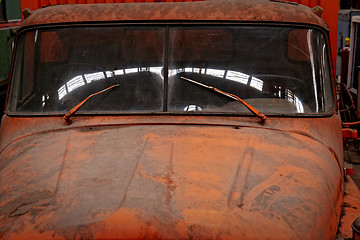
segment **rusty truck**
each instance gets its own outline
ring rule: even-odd
[[[17,33],[5,113],[0,130],[0,238],[5,239],[333,239],[337,237],[343,207],[345,182],[342,142],[342,126],[335,100],[334,79],[329,42],[329,29],[321,17],[321,9],[275,0],[212,0],[196,2],[63,5],[46,7],[27,14]]]

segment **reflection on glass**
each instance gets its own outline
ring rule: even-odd
[[[264,90],[263,89],[263,81],[255,77],[251,77],[250,82],[250,86],[260,91]]]
[[[239,72],[233,71],[228,71],[226,76],[227,78],[228,79],[232,81],[238,82],[243,84],[247,84],[249,79],[249,75],[244,74]]]
[[[58,90],[58,94],[59,100],[60,100],[67,95],[67,91],[65,85],[61,86]]]
[[[159,77],[163,78],[162,73],[162,67],[150,67],[148,68],[133,68],[123,69],[111,71],[102,72],[98,72],[80,75],[73,78],[68,81],[65,85],[61,86],[58,90],[58,96],[60,101],[64,97],[69,93],[78,88],[95,81],[103,80],[110,77],[134,73],[139,72],[146,72],[146,71],[157,74]],[[235,71],[228,71],[216,69],[196,68],[181,68],[169,70],[169,76],[175,75],[179,73],[197,73],[201,74],[208,75],[240,83],[251,87],[259,91],[263,91],[263,81],[258,78],[239,72]],[[292,103],[296,108],[298,113],[304,113],[304,108],[302,103],[298,97],[289,89],[285,89],[285,99]],[[196,111],[193,107],[197,105],[195,105],[191,105],[186,107],[187,111]],[[278,97],[282,98],[282,88],[278,86]],[[199,106],[196,110],[201,109]]]
[[[127,68],[129,69],[124,69],[125,73],[125,74],[129,74],[138,72],[140,70],[137,68]]]
[[[70,81],[68,81],[66,85],[67,85],[68,92],[72,92],[73,90],[78,88],[84,85],[85,85],[85,83],[82,75],[72,78]]]
[[[184,109],[184,111],[202,111],[201,107],[194,105],[189,105],[190,106],[186,106]]]
[[[120,69],[122,70],[116,70],[114,71],[114,75],[121,76],[119,75],[124,75],[125,73],[124,69]]]
[[[63,98],[69,93],[76,89],[81,87],[87,84],[97,81],[102,80],[116,76],[119,76],[133,73],[144,72],[148,72],[156,74],[158,77],[163,78],[162,73],[162,67],[150,67],[148,68],[130,68],[111,71],[102,72],[98,72],[79,75],[69,80],[66,84],[66,87],[65,85],[61,86],[58,90],[58,96],[60,101]],[[85,83],[84,81],[85,78]]]
[[[103,72],[96,72],[98,73],[84,74],[84,77],[86,81],[86,83],[90,83],[94,81],[99,81],[97,80],[105,79],[105,76]]]
[[[257,90],[262,91],[263,89],[263,81],[257,78],[240,72],[234,71],[228,71],[216,69],[196,68],[181,68],[174,70],[170,70],[170,76],[175,75],[175,74],[184,72],[187,73],[197,73],[211,76],[221,78],[232,81],[247,85],[249,82],[251,87]]]
[[[315,97],[316,109],[320,108],[319,107],[318,98],[317,84],[316,79],[315,69],[314,54],[312,44],[312,34],[313,30],[308,30],[307,32],[307,36],[308,46],[311,62],[310,60],[311,65],[312,79],[313,80],[314,92]]]
[[[207,69],[206,74],[212,76],[220,78],[224,78],[225,74],[225,70],[211,69]]]
[[[163,67],[151,67],[150,66],[149,71],[158,75],[159,77],[163,78],[163,74],[162,71]]]
[[[265,114],[320,113],[330,113],[333,108],[333,97],[325,37],[321,31],[307,28],[269,26],[257,27],[242,26],[188,25],[164,26],[105,26],[44,29],[25,32],[19,36],[18,59],[14,64],[13,86],[19,87],[10,90],[8,112],[56,112],[61,113],[96,91],[117,83],[121,85],[117,90],[93,99],[81,111],[86,112],[98,112],[161,111],[183,111],[186,106],[196,106],[204,112],[234,112],[243,113],[244,110],[228,99],[183,82],[178,78],[182,75],[231,93],[253,102],[254,107],[263,108]],[[35,54],[41,55],[39,61],[34,62]],[[166,92],[164,86],[170,87]],[[46,83],[50,78],[52,83]],[[164,103],[169,103],[165,108]]]
[[[286,99],[296,107],[298,113],[304,113],[304,108],[302,103],[298,97],[293,94],[293,92],[288,89],[286,89],[285,92],[285,99]]]

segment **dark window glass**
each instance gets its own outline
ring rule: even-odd
[[[132,113],[167,112],[182,113],[189,111],[200,113],[217,113],[250,114],[248,110],[238,101],[210,90],[205,87],[183,79],[183,77],[237,96],[245,100],[251,105],[266,114],[307,114],[332,113],[334,106],[328,52],[325,35],[318,30],[292,27],[217,26],[193,25],[179,27],[170,25],[167,32],[165,26],[138,26],[79,27],[35,30],[22,33],[18,40],[9,101],[7,109],[10,113],[33,114],[61,114],[65,113],[89,96],[117,84],[120,86],[93,97],[80,108],[79,113]]]
[[[163,78],[160,74],[164,64],[163,60],[164,54],[164,30],[158,28],[112,27],[102,28],[67,28],[50,31],[44,31],[29,32],[22,36],[19,42],[33,40],[32,52],[25,51],[25,55],[20,55],[23,49],[19,48],[15,68],[14,82],[18,82],[15,86],[20,85],[21,93],[11,98],[17,103],[11,106],[11,111],[28,112],[62,112],[67,111],[92,94],[116,84],[120,86],[93,97],[78,112],[120,112],[158,111],[163,109]],[[25,70],[31,70],[32,77],[26,76]],[[25,91],[29,95],[25,101],[23,97]],[[26,43],[26,49],[31,48]],[[34,84],[28,84],[34,80]],[[13,87],[13,92],[17,91]],[[32,86],[31,90],[27,89]]]
[[[333,98],[326,45],[324,37],[320,32],[309,29],[301,29],[270,27],[216,27],[186,28],[181,27],[170,30],[169,79],[169,111],[232,112],[248,112],[244,105],[233,99],[186,80],[182,77],[213,87],[225,92],[237,95],[262,112],[270,114],[309,113],[321,113],[330,111],[333,107]]]

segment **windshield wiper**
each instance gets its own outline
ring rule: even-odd
[[[183,77],[179,77],[182,79],[198,85],[203,87],[209,89],[226,96],[230,98],[234,99],[240,102],[254,114],[260,119],[261,123],[264,123],[266,119],[266,116],[262,113],[247,103],[239,97],[233,94],[225,92],[221,90],[211,86],[206,85],[191,79]]]
[[[90,95],[74,107],[66,114],[63,117],[67,124],[69,125],[73,122],[72,121],[70,118],[92,97],[96,95],[100,94],[109,90],[115,87],[117,87],[121,85],[119,84],[115,84],[111,86],[98,92],[94,93]]]

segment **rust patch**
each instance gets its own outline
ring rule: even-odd
[[[60,169],[56,183],[55,192],[55,198],[58,192],[60,182],[62,174],[63,174],[64,166],[65,166],[66,158],[68,154],[71,150],[70,141],[70,136],[68,136],[66,145],[63,158],[62,161]]]
[[[73,239],[76,240],[90,240],[94,239],[94,236],[90,227],[85,225],[79,225],[77,228]]]
[[[196,238],[200,236],[207,238],[219,235],[222,239],[228,236],[222,230],[229,232],[229,237],[246,238],[257,237],[244,230],[249,229],[253,232],[265,236],[271,230],[279,231],[279,238],[289,239],[310,236],[317,239],[322,230],[304,235],[302,229],[321,229],[333,223],[324,222],[328,212],[333,211],[335,202],[340,190],[331,185],[338,184],[340,175],[333,157],[323,144],[295,133],[283,134],[266,128],[242,127],[234,131],[232,127],[235,121],[242,121],[241,118],[210,118],[218,122],[216,126],[198,123],[203,117],[178,117],[175,124],[139,124],[130,128],[101,127],[96,133],[73,131],[70,144],[66,145],[68,132],[56,131],[30,136],[26,142],[31,142],[32,138],[42,138],[42,148],[33,149],[26,162],[31,160],[37,164],[30,166],[35,169],[49,158],[56,158],[56,164],[50,165],[54,170],[53,189],[59,189],[55,209],[40,213],[33,219],[29,218],[35,208],[32,204],[29,211],[26,201],[13,205],[8,214],[25,214],[7,218],[17,220],[31,227],[21,233],[25,234],[37,232],[36,239],[50,239],[49,234],[54,232],[59,236],[70,238],[85,236],[97,238],[109,238],[124,237],[133,238],[150,237]],[[79,117],[74,126],[93,124],[104,119],[104,125],[115,119],[126,121],[126,117],[110,118],[94,118]],[[320,133],[315,128],[320,127],[333,118],[317,120],[315,126],[309,130],[325,141],[336,143],[336,139],[328,140],[329,133]],[[277,125],[269,120],[268,127],[299,128],[304,127],[294,119],[288,120],[284,119]],[[21,227],[6,220],[6,231],[21,231]],[[61,148],[61,152],[49,151],[44,158],[43,147]],[[60,169],[65,170],[61,177],[60,190],[56,182]],[[17,131],[5,136],[16,136],[22,133],[22,125]],[[3,153],[23,143],[22,140],[7,148]],[[27,181],[24,176],[19,175],[18,185]],[[24,126],[37,126],[34,121],[24,122]],[[59,225],[64,228],[73,228],[65,234]],[[49,144],[49,138],[62,139]],[[35,128],[50,127],[44,123]],[[139,116],[138,121],[151,121]],[[229,203],[235,205],[240,206],[229,209]],[[63,156],[66,160],[65,165],[61,168]],[[180,121],[190,121],[185,127]],[[110,186],[106,182],[116,178]],[[283,217],[290,210],[294,214]],[[260,229],[253,228],[260,221]],[[44,222],[52,223],[44,227]],[[86,227],[91,228],[91,232],[86,231]],[[99,211],[93,211],[99,205]],[[77,221],[68,221],[75,217]],[[142,228],[144,234],[138,234]],[[14,235],[21,239],[23,235]],[[7,166],[9,177],[11,172]],[[0,217],[0,224],[4,222]],[[290,223],[294,224],[290,230]],[[188,229],[192,225],[192,232]]]
[[[175,185],[172,178],[173,173],[173,163],[174,145],[175,143],[173,142],[171,146],[170,154],[170,158],[168,170],[166,178],[167,187],[166,200],[165,200],[167,208],[170,209],[170,201],[175,192]]]
[[[286,4],[265,0],[247,0],[239,1],[233,0],[227,1],[221,0],[219,1],[202,1],[196,2],[166,3],[148,3],[124,4],[120,3],[116,4],[96,4],[62,5],[49,7],[37,10],[32,15],[22,22],[21,28],[37,24],[87,22],[115,21],[162,20],[199,20],[204,21],[208,20],[247,21],[280,22],[292,22],[304,24],[305,23],[319,25],[328,30],[328,28],[322,19],[317,16],[311,9],[302,5],[290,4]]]
[[[14,217],[19,216],[31,211],[31,210],[35,211],[48,206],[51,200],[51,198],[54,194],[53,192],[49,190],[44,190],[46,191],[40,191],[32,192],[28,194],[22,196],[5,205],[0,206],[0,212],[2,213],[6,213],[10,217]]]
[[[137,159],[137,164],[136,162],[135,168],[130,178],[128,184],[127,182],[126,188],[124,192],[123,197],[120,203],[119,208],[121,208],[124,203],[126,199],[127,193],[132,182],[136,174],[136,172],[139,168],[139,166],[141,158],[143,155],[149,139],[148,137],[144,143],[143,148]]]
[[[273,185],[266,189],[262,192],[256,197],[255,198],[256,203],[264,209],[268,208],[275,199],[276,201],[276,192],[277,194],[280,190],[280,187],[276,185]]]
[[[236,201],[235,206],[241,208],[244,206],[244,202],[245,192],[247,185],[247,181],[249,176],[253,158],[254,151],[253,144],[257,144],[254,141],[249,138],[246,145],[246,150],[241,158],[241,162],[237,167],[233,183],[231,189],[229,193],[228,201],[227,203],[229,208],[233,208],[231,203],[235,197],[235,192],[239,192],[240,194]]]

